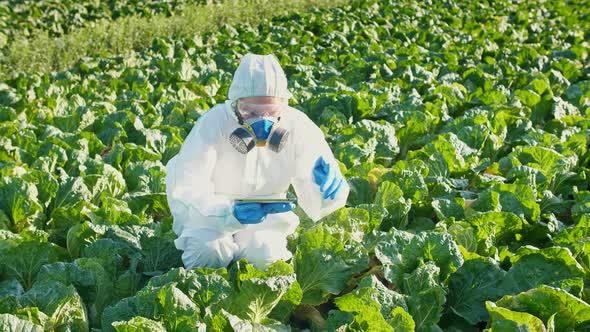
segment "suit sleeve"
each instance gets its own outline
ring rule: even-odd
[[[233,200],[223,196],[215,194],[215,185],[211,179],[217,158],[217,143],[220,138],[219,124],[212,113],[215,110],[210,110],[198,119],[195,125],[186,138],[178,154],[169,161],[166,166],[166,188],[169,205],[174,218],[184,222],[189,222],[199,215],[209,217],[213,224],[208,226],[214,229],[223,229],[230,225],[234,225],[239,222],[233,216]]]
[[[304,211],[313,221],[317,221],[338,209],[345,206],[350,190],[349,185],[342,175],[337,162],[321,130],[308,118],[304,116],[304,121],[301,121],[296,137],[295,155],[296,165],[295,175],[291,183],[295,189],[298,199],[298,203]],[[316,161],[321,155],[324,158],[343,180],[342,184],[334,199],[324,199],[320,191],[320,187],[315,182],[313,176],[313,168]]]

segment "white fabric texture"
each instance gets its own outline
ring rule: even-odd
[[[246,230],[235,233],[234,236],[208,229],[198,228],[194,228],[185,232],[176,241],[177,245],[184,248],[182,259],[186,268],[199,267],[219,268],[229,265],[232,261],[236,261],[241,258],[245,258],[258,269],[265,269],[273,262],[279,259],[286,261],[292,257],[292,253],[287,250],[287,238],[283,233],[270,230]]]
[[[238,245],[234,242],[232,237],[220,232],[213,230],[201,228],[190,228],[184,232],[175,240],[176,246],[183,249],[182,259],[186,268],[199,267],[205,267],[216,268],[226,266],[231,262],[235,254],[239,249]]]
[[[287,79],[277,59],[274,55],[261,55],[249,53],[243,56],[234,75],[233,79],[228,92],[228,96],[230,100],[234,101],[240,98],[262,96],[271,96],[289,99],[293,96],[289,91],[287,85]]]

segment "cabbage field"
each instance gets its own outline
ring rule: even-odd
[[[266,19],[259,24],[223,25],[219,30],[188,38],[155,38],[149,48],[115,56],[89,55],[65,72],[14,72],[0,80],[0,331],[422,331],[590,331],[590,1],[551,1],[353,0],[343,5]],[[352,189],[346,206],[314,224],[298,207],[301,224],[288,241],[293,259],[274,263],[267,271],[257,270],[243,259],[221,269],[183,268],[166,196],[164,166],[179,150],[185,137],[202,113],[225,100],[239,58],[245,53],[276,54],[287,75],[294,98],[290,104],[306,113],[322,129]],[[164,12],[172,16],[183,2],[121,1],[117,8],[107,1],[45,1],[23,1],[0,1],[0,35],[7,45],[17,29],[43,29],[56,36],[96,19]],[[58,7],[60,14],[47,15],[40,3]]]

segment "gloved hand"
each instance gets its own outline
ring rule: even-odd
[[[337,171],[327,163],[323,156],[320,156],[317,160],[314,166],[313,170],[314,182],[320,186],[320,190],[323,194],[323,199],[328,199],[326,198],[334,199],[342,184],[343,179],[339,176]]]
[[[235,203],[233,214],[240,223],[245,224],[256,224],[262,222],[266,217],[266,213],[260,203]]]
[[[256,224],[261,222],[265,219],[267,214],[274,213],[281,213],[291,211],[295,207],[294,203],[284,202],[286,203],[239,203],[235,204],[234,209],[234,215],[238,221],[243,224]]]

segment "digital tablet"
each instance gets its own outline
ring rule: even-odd
[[[271,199],[266,198],[262,198],[258,199],[255,198],[251,199],[236,199],[235,201],[238,203],[293,203],[297,204],[297,199],[295,198],[287,198],[283,199],[279,198],[269,198]]]

